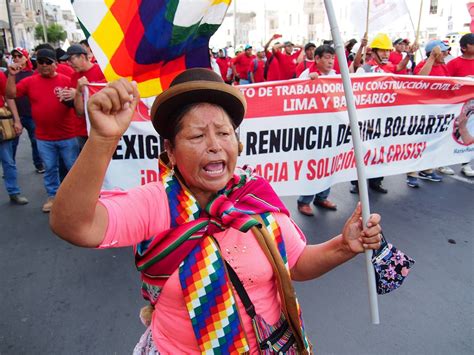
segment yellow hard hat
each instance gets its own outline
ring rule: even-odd
[[[378,33],[369,45],[370,48],[375,49],[389,50],[393,50],[392,42],[388,36],[387,34],[382,33]]]

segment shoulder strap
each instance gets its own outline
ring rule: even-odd
[[[255,308],[248,295],[241,281],[236,273],[229,263],[225,261],[227,271],[230,279],[245,308],[246,312],[252,320],[256,315]]]
[[[300,324],[298,308],[294,289],[288,272],[276,245],[271,238],[264,226],[264,223],[260,215],[255,215],[254,217],[260,224],[260,226],[255,226],[251,228],[263,252],[264,252],[274,271],[275,278],[277,282],[279,293],[282,305],[282,309],[296,339],[299,351],[303,354],[309,354],[306,349]]]

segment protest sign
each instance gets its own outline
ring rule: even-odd
[[[356,179],[355,161],[341,77],[323,77],[313,80],[297,80],[256,84],[239,87],[248,101],[248,111],[238,133],[245,149],[237,161],[239,165],[251,165],[270,182],[279,195],[313,194],[337,183]],[[474,80],[465,78],[451,78],[416,76],[380,75],[352,76],[352,84],[358,111],[359,126],[364,149],[364,158],[368,177],[386,176],[469,161],[474,157],[474,145],[465,143],[458,130],[459,117],[462,112],[470,116],[469,125],[474,125],[474,100]],[[120,141],[109,168],[105,188],[127,188],[157,180],[157,159],[159,148],[159,140],[150,122],[136,118]]]

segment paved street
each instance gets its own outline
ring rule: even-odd
[[[457,164],[455,177],[446,177],[442,183],[422,182],[419,190],[407,188],[404,175],[386,177],[385,186],[390,190],[387,195],[371,194],[371,209],[382,214],[385,236],[394,244],[417,261],[401,290],[379,297],[381,325],[370,324],[364,257],[360,256],[319,279],[296,286],[309,333],[318,354],[473,354],[474,324],[473,287],[474,181],[462,178]],[[17,158],[20,174],[20,185],[31,202],[25,206],[11,206],[2,185],[0,198],[0,354],[130,354],[144,329],[138,318],[139,308],[145,304],[139,293],[139,276],[134,267],[132,251],[128,249],[99,251],[83,249],[72,246],[54,236],[48,226],[48,216],[40,211],[46,197],[42,183],[42,177],[34,172],[29,146],[24,133]],[[311,242],[321,242],[338,233],[355,205],[357,197],[349,193],[349,182],[334,186],[330,197],[339,207],[338,212],[318,210],[314,219],[296,213],[296,197],[284,198],[296,221]]]

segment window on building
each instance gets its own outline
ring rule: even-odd
[[[431,0],[430,3],[430,14],[437,14],[438,10],[438,0]]]
[[[310,25],[314,25],[314,13],[310,13],[308,19],[308,24]]]
[[[292,26],[292,16],[290,13],[289,18],[289,26]]]

